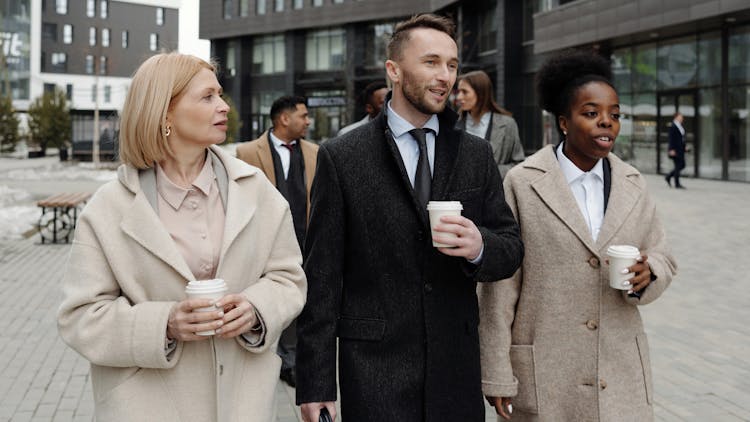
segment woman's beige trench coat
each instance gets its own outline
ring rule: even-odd
[[[306,294],[306,281],[301,265],[301,257],[287,203],[259,170],[228,155],[219,148],[211,147],[226,171],[226,215],[224,236],[216,277],[226,280],[230,293],[242,292],[255,307],[264,324],[264,342],[256,347],[250,346],[242,337],[178,343],[169,360],[165,353],[165,332],[170,309],[175,302],[185,299],[184,288],[194,277],[140,186],[138,170],[124,165],[118,169],[118,178],[99,189],[80,216],[62,288],[64,297],[58,316],[59,330],[64,341],[90,361],[97,421],[259,421],[275,421],[275,390],[281,361],[274,352],[280,333],[302,309]]]
[[[657,299],[669,285],[676,269],[652,200],[648,194],[644,179],[636,169],[610,154],[608,158],[611,166],[611,191],[600,234],[594,242],[561,170],[553,150],[549,145],[509,171],[504,183],[506,199],[519,221],[526,252],[521,268],[512,279],[479,285],[481,347],[483,392],[489,396],[513,396],[513,421],[647,421],[652,419],[653,392],[648,345],[638,308]],[[648,286],[640,300],[628,297],[625,292],[610,288],[605,252],[612,243],[634,245],[648,256],[648,262],[656,279]]]

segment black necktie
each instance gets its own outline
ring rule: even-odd
[[[426,206],[430,199],[431,191],[431,173],[427,151],[426,138],[426,132],[432,130],[421,128],[416,128],[409,131],[413,138],[418,142],[419,148],[419,158],[415,174],[414,187],[417,197],[420,203],[426,210]]]

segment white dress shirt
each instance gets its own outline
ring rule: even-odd
[[[388,109],[387,114],[388,117],[387,122],[397,147],[400,153],[412,187],[414,186],[416,170],[419,158],[419,147],[418,143],[408,131],[417,128],[401,117],[392,109],[389,101],[387,105]],[[433,114],[424,125],[422,128],[433,130],[426,132],[426,140],[427,152],[430,168],[430,175],[434,174],[435,141],[439,130],[439,123],[437,115]],[[479,254],[474,260],[466,260],[473,264],[478,265],[481,261],[483,256],[484,246],[483,243]]]
[[[678,129],[683,137],[685,134],[685,130],[681,123],[679,121],[675,120],[673,120],[673,123]]]
[[[491,112],[485,112],[476,123],[470,113],[467,113],[466,124],[466,131],[471,134],[479,137],[484,138],[490,123],[491,116]]]
[[[585,172],[581,170],[571,161],[566,157],[563,151],[563,142],[557,148],[557,156],[562,171],[574,196],[594,241],[596,241],[600,231],[604,216],[604,187],[603,164],[601,158],[589,172]]]
[[[413,188],[415,179],[416,170],[419,158],[419,144],[408,131],[416,128],[396,113],[391,107],[390,100],[387,105],[388,109],[388,125],[401,155],[407,173]],[[433,114],[428,121],[424,124],[423,128],[433,130],[426,133],[426,140],[427,152],[430,168],[430,175],[434,173],[435,140],[439,130],[439,122],[437,116]]]
[[[290,150],[283,145],[287,144],[274,135],[272,130],[269,131],[269,136],[275,148],[280,160],[282,167],[285,180],[287,179],[290,165]],[[289,144],[294,145],[298,141],[294,140]]]

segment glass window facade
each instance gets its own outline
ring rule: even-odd
[[[682,174],[719,180],[726,176],[729,180],[750,181],[750,158],[747,153],[750,146],[750,128],[748,121],[750,106],[750,25],[734,27],[728,31],[728,78],[727,82],[728,100],[728,127],[724,127],[722,92],[722,33],[716,30],[615,49],[610,56],[613,73],[613,81],[620,97],[623,116],[621,131],[614,152],[644,172],[665,173],[671,170],[673,164],[667,155],[667,133],[675,112],[680,111],[685,118],[686,140],[689,150],[686,154],[686,167]]]
[[[63,43],[66,44],[71,44],[73,41],[73,26],[69,24],[64,24],[63,29]]]
[[[149,37],[149,49],[152,51],[156,51],[158,48],[158,34],[152,33]]]
[[[498,26],[496,15],[497,4],[496,0],[492,0],[486,3],[488,3],[486,11],[480,16],[479,39],[479,43],[480,53],[491,53],[496,51],[496,45]]]
[[[164,8],[160,7],[157,7],[156,10],[156,19],[155,17],[156,25],[163,26],[165,17]]]
[[[259,15],[265,15],[266,13],[266,0],[256,0],[256,14]]]
[[[284,72],[286,69],[285,39],[283,34],[270,35],[257,37],[253,38],[253,57],[252,74],[271,74]]]
[[[101,43],[103,47],[109,47],[110,43],[110,30],[106,28],[104,28],[103,30],[102,28],[101,39]]]
[[[395,24],[391,22],[386,23],[379,23],[370,25],[365,36],[366,53],[365,54],[365,66],[378,67],[383,66],[387,58],[387,53],[386,49],[394,28]]]
[[[341,28],[330,29],[311,31],[306,35],[306,52],[305,69],[308,71],[317,71],[334,70],[343,68],[344,62],[346,42],[345,37],[345,30]]]

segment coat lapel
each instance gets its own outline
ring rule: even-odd
[[[194,280],[194,276],[186,262],[180,253],[171,237],[164,227],[155,211],[152,207],[143,191],[139,191],[135,196],[132,206],[123,219],[120,226],[124,233],[131,237],[142,246],[170,266],[187,280]]]
[[[262,170],[274,186],[276,186],[275,174],[274,170],[273,159],[269,143],[269,136],[267,131],[261,136],[261,140],[258,144],[258,148],[257,152],[258,156],[258,160],[261,164],[261,168]]]
[[[453,170],[458,156],[460,141],[460,133],[452,128],[446,129],[451,126],[441,124],[440,131],[436,140],[435,149],[435,159],[432,181],[432,198],[439,200],[444,198],[446,188],[449,184],[454,171]]]
[[[642,193],[640,187],[631,181],[628,176],[638,174],[635,170],[610,154],[609,159],[611,166],[611,189],[608,204],[600,232],[597,241],[597,245],[602,246],[607,245],[612,238],[623,224],[636,205],[638,199]]]
[[[212,150],[222,162],[227,174],[227,197],[225,211],[225,225],[219,263],[218,273],[223,265],[223,258],[229,248],[238,236],[251,220],[257,209],[258,203],[248,202],[246,198],[256,198],[262,196],[256,191],[262,188],[262,184],[256,183],[242,183],[243,179],[255,176],[259,172],[253,168],[245,166],[239,161],[230,156],[219,147],[211,146]]]
[[[421,222],[426,225],[428,224],[426,210],[422,212],[420,204],[415,191],[410,181],[407,173],[399,150],[396,144],[390,129],[387,126],[383,129],[385,134],[384,139],[388,152],[387,154],[390,158],[392,163],[400,174],[401,181],[402,185],[407,192],[411,199],[412,205],[419,216]]]
[[[245,198],[251,198],[258,197],[257,192],[248,193],[246,188],[241,187],[236,180],[232,180],[230,175],[228,187],[228,193],[224,233],[220,255],[220,265],[227,251],[237,237],[248,224],[251,220],[257,209],[257,204],[253,202],[247,202]],[[252,189],[256,189],[256,184]]]
[[[522,165],[539,168],[544,171],[544,175],[531,183],[532,188],[549,209],[567,226],[592,253],[599,255],[592,237],[578,206],[562,173],[558,163],[551,148],[546,151],[539,160],[530,160]]]

